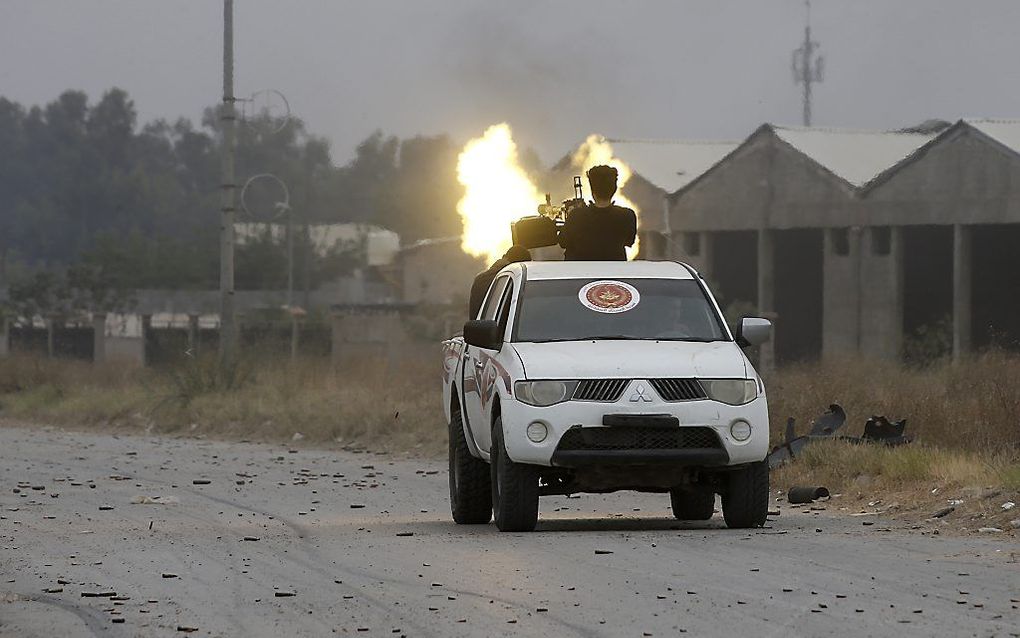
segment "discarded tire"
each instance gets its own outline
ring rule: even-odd
[[[788,492],[788,502],[792,504],[801,504],[810,503],[820,498],[830,497],[830,493],[828,489],[820,486],[804,487],[799,486],[790,488]]]

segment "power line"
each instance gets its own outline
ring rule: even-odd
[[[806,12],[806,18],[803,43],[799,48],[793,51],[791,65],[795,85],[803,85],[803,125],[807,127],[811,126],[812,116],[812,84],[823,82],[824,62],[824,57],[815,53],[820,49],[820,44],[811,38],[810,13],[811,9],[810,0],[805,0]]]

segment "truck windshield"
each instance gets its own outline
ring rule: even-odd
[[[642,340],[717,341],[727,339],[720,320],[697,281],[676,279],[561,279],[528,281],[523,289],[513,340],[519,342],[542,342],[600,339]]]

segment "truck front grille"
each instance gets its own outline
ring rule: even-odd
[[[618,400],[626,387],[630,380],[626,379],[586,379],[579,382],[572,399],[582,401],[613,402]]]
[[[689,378],[661,378],[649,380],[651,384],[663,400],[668,402],[694,400],[708,398],[701,384],[697,379]]]
[[[635,427],[611,427],[575,427],[564,433],[557,447],[557,451],[618,450],[670,450],[704,448],[718,449],[722,446],[717,434],[711,427],[681,427],[674,429]]]

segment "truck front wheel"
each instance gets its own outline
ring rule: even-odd
[[[725,521],[729,528],[746,528],[761,527],[765,523],[768,509],[769,487],[769,469],[766,461],[759,461],[739,470],[728,472],[725,489],[722,495],[722,508]]]
[[[493,424],[492,435],[491,464],[492,503],[495,522],[500,531],[533,531],[537,523],[539,494],[538,474],[534,466],[514,462],[508,457],[504,443],[501,417],[497,416]]]
[[[676,519],[688,521],[701,521],[711,519],[714,512],[715,496],[712,491],[690,490],[675,488],[670,491],[672,511]]]
[[[484,524],[490,521],[492,514],[492,506],[489,468],[485,462],[471,455],[465,438],[461,413],[459,407],[452,410],[449,428],[449,480],[452,517],[457,524]]]

